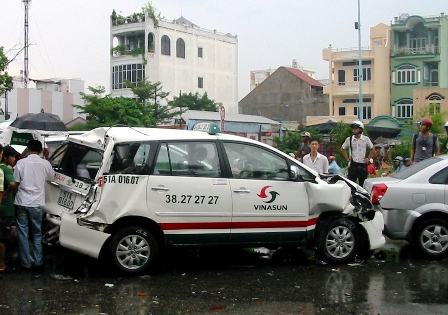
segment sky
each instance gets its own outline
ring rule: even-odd
[[[174,19],[181,15],[201,27],[238,35],[239,65],[238,70],[239,100],[249,92],[249,71],[287,66],[295,59],[304,67],[315,70],[318,79],[328,79],[328,64],[322,58],[322,49],[331,44],[336,48],[357,47],[357,32],[354,28],[354,23],[357,19],[357,0],[189,0],[154,0],[153,3],[165,18]],[[109,91],[110,41],[110,15],[113,9],[124,16],[140,10],[147,0],[32,0],[30,10],[30,77],[39,79],[52,78],[82,78],[88,86],[104,85]],[[389,24],[394,17],[404,13],[426,16],[438,15],[442,12],[448,13],[448,2],[444,0],[361,0],[362,46],[368,46],[369,38],[369,28],[379,23]],[[0,0],[0,46],[4,47],[8,57],[12,58],[23,45],[24,12],[22,0]],[[23,68],[23,53],[10,64],[9,73],[17,76]]]

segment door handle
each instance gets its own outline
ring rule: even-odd
[[[167,191],[170,189],[163,186],[159,186],[157,187],[152,187],[151,190],[156,191]]]
[[[48,182],[54,186],[60,186],[60,184],[56,182],[52,181]]]
[[[244,193],[248,194],[246,193],[251,193],[249,192],[251,191],[243,188],[241,188],[239,189],[233,190],[234,193],[244,194]]]

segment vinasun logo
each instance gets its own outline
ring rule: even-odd
[[[267,190],[273,186],[265,186],[263,187],[262,187],[259,194],[256,195],[261,198],[262,198],[264,203],[268,203],[269,204],[275,201],[276,197],[280,195],[278,192],[271,190],[268,192],[269,194],[268,196],[267,191]]]

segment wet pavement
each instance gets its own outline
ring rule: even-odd
[[[30,273],[13,271],[0,275],[0,314],[208,314],[212,313],[229,314],[448,314],[448,259],[433,262],[416,256],[402,243],[392,243],[378,256],[366,262],[337,267],[326,265],[298,250],[269,251],[265,249],[239,250],[228,249],[217,251],[209,250],[195,251],[181,250],[171,251],[156,272],[138,277],[122,277],[96,261],[59,248],[47,249],[46,271],[38,279]]]

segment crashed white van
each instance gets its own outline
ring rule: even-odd
[[[48,220],[56,226],[52,231],[59,230],[59,241],[62,246],[93,257],[108,255],[119,269],[128,273],[140,273],[152,265],[166,246],[263,246],[267,247],[288,246],[313,246],[321,258],[330,263],[347,263],[357,255],[364,255],[386,243],[382,233],[384,225],[382,214],[373,210],[366,192],[359,186],[339,176],[323,178],[291,157],[272,147],[250,139],[220,133],[213,125],[205,124],[206,131],[195,131],[118,127],[96,129],[79,136],[70,136],[69,141],[55,151],[50,161],[56,172],[46,189],[46,208]]]

